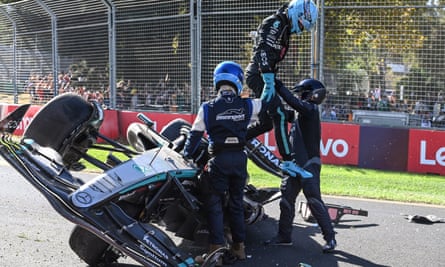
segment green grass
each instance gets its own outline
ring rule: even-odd
[[[346,196],[353,197],[406,202],[417,203],[423,203],[441,205],[445,205],[445,177],[434,175],[429,175],[399,172],[365,169],[347,166],[325,165],[322,166],[321,177],[321,190],[324,195]],[[253,163],[249,163],[248,169],[251,179],[251,183],[259,187],[278,186],[281,181],[274,176],[269,175],[257,167]]]
[[[439,205],[445,205],[445,177],[440,176],[376,170],[356,168],[357,167],[328,165],[324,164],[322,168],[321,175],[321,190],[323,195],[345,196],[371,199],[388,200],[412,203],[423,203]],[[269,174],[259,168],[250,161],[248,167],[250,178],[250,183],[259,188],[264,187],[279,187],[281,180],[275,176]],[[88,153],[101,159],[105,159],[108,152],[91,149]],[[87,171],[100,171],[87,163]],[[122,160],[126,157],[120,157]]]

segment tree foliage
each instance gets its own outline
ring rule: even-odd
[[[435,89],[439,90],[444,87],[443,78],[438,78],[433,68],[445,64],[443,54],[439,55],[430,52],[443,50],[444,36],[444,10],[440,8],[430,8],[434,3],[428,1],[386,0],[352,1],[326,0],[325,25],[325,67],[332,69],[343,70],[345,75],[338,75],[339,79],[362,76],[364,71],[371,80],[371,87],[378,84],[378,77],[383,73],[379,68],[382,62],[400,64],[415,73]],[[406,90],[414,90],[415,86],[405,82],[415,80],[416,74],[411,73],[404,80]]]
[[[418,83],[413,83],[418,75],[433,91],[445,88],[444,75],[438,75],[436,66],[445,66],[445,59],[443,53],[434,53],[434,51],[444,51],[445,33],[444,8],[434,8],[440,1],[428,0],[325,0],[324,43],[324,68],[336,70],[337,86],[347,91],[369,78],[370,87],[377,87],[388,63],[397,63],[405,66],[409,72],[395,86],[403,85],[407,92],[416,90]],[[249,61],[253,43],[248,32],[255,29],[271,8],[277,8],[286,1],[278,0],[269,1],[265,6],[258,7],[258,1],[215,0],[202,2],[201,10],[205,10],[202,20],[203,25],[201,58],[203,59],[203,69],[213,67],[214,61],[224,60],[228,58],[235,59],[244,65]],[[135,76],[128,78],[137,79],[140,70],[147,70],[143,78],[154,78],[160,72],[158,62],[169,60],[176,63],[166,67],[161,72],[170,73],[183,69],[187,80],[190,64],[190,47],[189,32],[180,28],[169,19],[160,23],[158,27],[162,32],[146,31],[138,25],[125,30],[117,41],[118,59],[118,76]],[[142,8],[136,5],[119,14],[119,21],[142,19],[153,16],[170,17],[190,12],[189,0],[182,0],[172,6],[170,1],[152,1],[157,8]],[[72,32],[63,29],[83,22],[87,25],[96,14],[80,14],[74,11],[69,17],[58,18],[59,53],[74,57],[85,40],[69,38]],[[292,47],[287,56],[291,64],[281,64],[279,73],[286,73],[290,77],[304,75],[299,72],[311,61],[307,53],[301,53],[306,42],[302,42],[307,35],[291,41],[298,44],[296,48]],[[106,58],[106,43],[101,40],[103,35],[99,29],[91,34],[83,33],[84,37],[92,44],[104,43],[104,54],[99,58]],[[89,58],[82,54],[75,62],[86,60],[88,68],[100,69],[93,63],[93,55]],[[212,81],[211,73],[203,72],[202,81]],[[141,49],[141,42],[157,48],[146,51]],[[230,13],[226,13],[229,3],[237,6]],[[23,23],[30,29],[38,23]],[[12,0],[0,0],[2,4],[16,2]],[[41,42],[49,42],[51,38],[40,38]],[[23,18],[35,19],[35,17],[24,14]],[[241,27],[235,30],[232,21]],[[80,5],[87,5],[87,1],[80,1]],[[245,11],[255,11],[250,15],[246,15]],[[220,36],[231,36],[229,40]],[[39,47],[52,47],[46,44]],[[122,70],[131,73],[119,73]],[[189,22],[186,18],[184,25]],[[108,30],[103,26],[102,31]],[[218,51],[216,57],[214,51]]]

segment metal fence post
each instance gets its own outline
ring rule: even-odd
[[[36,1],[51,17],[51,23],[52,43],[51,41],[52,47],[52,62],[53,80],[57,80],[58,74],[59,65],[58,62],[58,46],[57,25],[57,17],[53,11],[44,3],[40,0],[36,0]],[[58,95],[58,83],[54,81],[54,85],[53,92],[54,96]]]
[[[325,33],[324,22],[325,18],[324,5],[324,0],[320,0],[319,3],[319,13],[320,11],[319,18],[319,22],[317,28],[318,33],[319,31],[318,37],[319,35],[317,47],[319,47],[318,54],[319,52],[318,63],[318,77],[317,77],[320,81],[324,81],[324,76],[323,72],[324,64],[324,45]]]
[[[108,35],[109,41],[109,79],[110,93],[109,91],[110,106],[112,109],[116,109],[116,33],[115,10],[115,4],[108,0],[100,0],[108,7],[108,29],[109,37]]]
[[[191,35],[191,81],[191,110],[192,114],[197,114],[200,104],[201,80],[200,82],[201,70],[201,59],[200,55],[201,49],[201,44],[200,46],[201,39],[200,35],[201,29],[201,0],[191,0],[190,3]]]
[[[11,22],[13,29],[13,44],[12,42],[13,50],[13,78],[12,80],[14,92],[14,104],[18,104],[18,97],[17,78],[17,50],[16,46],[17,46],[16,34],[17,28],[16,23],[7,12],[6,12],[2,9],[0,9],[0,12]]]
[[[319,51],[320,37],[320,33],[319,28],[320,30],[319,22],[319,18],[317,18],[318,22],[317,20],[315,31],[311,33],[311,77],[317,79],[319,79],[319,63],[320,55]],[[320,5],[318,0],[317,2],[317,7],[319,11],[320,9]]]

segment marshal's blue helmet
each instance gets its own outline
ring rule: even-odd
[[[243,89],[244,73],[242,67],[238,63],[231,61],[223,61],[217,65],[214,71],[213,76],[213,80],[215,89],[218,90],[222,85],[227,84],[232,86],[237,89],[238,96]]]
[[[292,23],[291,32],[299,35],[305,30],[311,32],[315,27],[318,16],[318,12],[317,7],[312,0],[292,0],[288,6],[288,16]]]

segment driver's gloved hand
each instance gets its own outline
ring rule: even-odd
[[[314,176],[310,172],[297,165],[294,161],[283,161],[280,165],[280,169],[285,173],[286,173],[292,176],[293,177],[297,177],[298,175],[305,179],[311,178]]]

